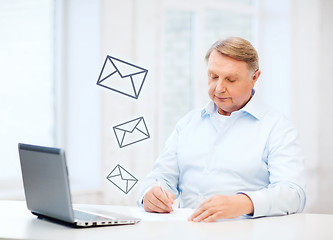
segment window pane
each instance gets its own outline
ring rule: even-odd
[[[232,36],[236,36],[244,38],[251,42],[253,39],[252,33],[253,31],[253,26],[252,19],[253,17],[242,14],[237,14],[235,13],[212,9],[207,9],[205,12],[205,43],[208,49],[216,40],[221,39]]]
[[[1,83],[0,92],[0,147],[1,151],[0,166],[0,180],[12,178],[17,178],[20,174],[18,153],[17,146],[18,142],[22,142],[47,145],[52,145],[54,137],[54,118],[52,68],[52,23],[53,1],[49,0],[2,0],[0,4],[0,79]]]
[[[163,83],[162,87],[163,101],[162,99],[164,117],[163,122],[163,128],[164,136],[166,137],[170,134],[178,120],[192,108],[192,95],[193,91],[191,82],[192,74],[191,70],[193,59],[193,51],[192,22],[192,13],[188,11],[168,9],[165,13],[165,18],[163,60]]]

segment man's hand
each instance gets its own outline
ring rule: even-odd
[[[145,195],[143,201],[143,206],[146,211],[149,212],[168,213],[173,211],[172,206],[174,202],[175,196],[170,192],[165,190],[165,195],[160,186],[153,186]]]
[[[188,220],[190,221],[199,222],[203,221],[206,222],[212,222],[219,219],[224,218],[235,218],[245,214],[253,214],[254,209],[253,204],[249,197],[244,194],[238,194],[231,196],[215,195],[211,197],[201,204]]]

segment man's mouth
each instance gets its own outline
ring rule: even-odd
[[[220,101],[225,101],[229,99],[229,97],[222,97],[214,96]]]

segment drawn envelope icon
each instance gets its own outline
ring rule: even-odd
[[[137,179],[122,167],[118,164],[116,166],[107,177],[107,179],[121,190],[126,194],[131,190],[138,181]]]
[[[140,118],[137,118],[113,127],[114,132],[115,134],[120,148],[127,146],[146,139],[150,138],[150,136],[145,122],[143,117],[138,117]]]
[[[98,79],[97,84],[98,85],[127,96],[133,98],[138,99],[140,93],[147,74],[148,70],[108,55],[107,56]]]

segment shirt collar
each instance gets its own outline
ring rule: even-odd
[[[209,116],[216,112],[217,108],[216,104],[211,100],[209,102],[204,108],[201,112],[201,116],[202,118],[211,117]]]
[[[243,113],[244,112],[249,114],[255,118],[259,120],[260,120],[263,115],[264,115],[265,111],[262,105],[254,93],[254,91],[253,90],[253,95],[249,102],[241,109],[232,113],[231,116],[237,114]],[[217,107],[215,103],[211,100],[209,102],[204,108],[201,112],[201,117],[204,118],[209,117],[214,113],[217,111]]]
[[[251,115],[255,118],[259,120],[262,118],[265,112],[265,108],[264,107],[261,103],[256,95],[254,94],[248,103],[241,109],[239,111],[245,112]]]

